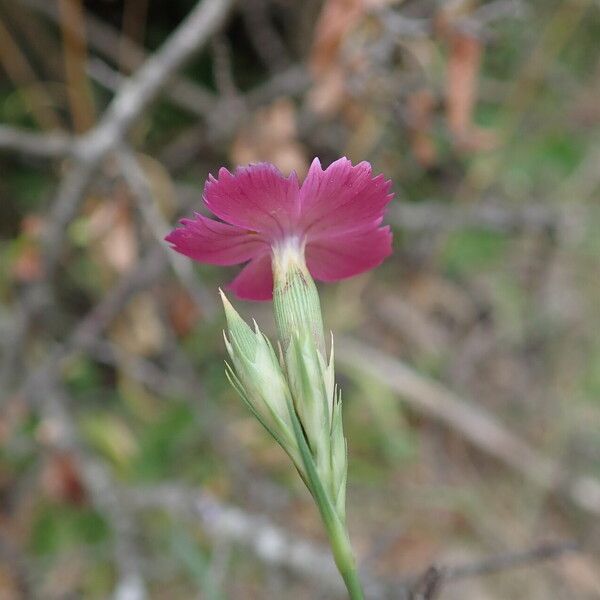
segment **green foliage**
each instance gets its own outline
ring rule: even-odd
[[[505,236],[494,232],[479,230],[461,230],[450,235],[447,240],[442,255],[442,262],[445,268],[452,274],[465,274],[479,271],[497,266],[505,254],[508,242]]]
[[[189,407],[182,404],[166,405],[154,422],[141,429],[138,439],[139,450],[131,469],[135,478],[143,481],[158,480],[171,476],[174,470],[190,460],[190,452],[194,450],[192,443],[199,436],[194,421],[193,415]]]
[[[201,593],[203,598],[207,600],[225,600],[226,596],[215,579],[211,558],[206,552],[202,550],[196,539],[190,535],[189,531],[179,526],[174,526],[170,531],[169,547],[170,553],[178,565],[193,579]]]
[[[81,545],[97,545],[108,541],[111,533],[104,520],[95,512],[87,507],[79,508],[61,504],[44,504],[38,507],[33,525],[30,542],[33,553],[44,555],[53,554],[76,548]]]

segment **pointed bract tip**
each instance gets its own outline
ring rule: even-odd
[[[253,317],[252,321],[254,326],[254,330],[257,335],[261,335],[259,334],[261,333],[258,325],[255,319]]]
[[[253,358],[256,345],[256,337],[252,330],[229,301],[221,289],[219,289],[224,308],[229,336],[229,340],[232,345],[236,345],[247,357]]]
[[[228,322],[231,316],[239,316],[237,312],[221,288],[218,289]]]

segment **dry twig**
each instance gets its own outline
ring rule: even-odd
[[[147,58],[145,50],[132,40],[126,37],[104,22],[90,14],[86,14],[86,21],[87,41],[91,48],[133,73]],[[173,72],[172,80],[164,92],[176,105],[200,116],[205,115],[213,107],[216,100],[211,92],[203,87]],[[58,12],[53,4],[44,0],[20,0],[22,4],[43,15],[56,24],[60,24]]]
[[[480,406],[467,401],[438,383],[425,377],[396,358],[360,342],[346,337],[336,345],[336,357],[348,368],[359,370],[374,377],[399,395],[415,410],[441,421],[478,448],[520,473],[529,481],[544,490],[562,494],[579,508],[596,515],[600,514],[600,482],[590,477],[570,477],[560,464],[541,454],[500,423],[495,417]]]
[[[170,229],[168,224],[160,212],[151,190],[147,183],[147,179],[137,159],[131,150],[125,147],[118,154],[119,162],[123,175],[135,198],[141,213],[158,244],[165,250],[167,258],[179,280],[189,293],[198,306],[208,316],[214,314],[216,307],[213,297],[200,285],[193,268],[192,263],[176,253],[170,251],[164,239]]]
[[[221,541],[225,540],[247,548],[260,560],[271,567],[284,568],[299,576],[317,582],[331,593],[343,594],[343,588],[329,551],[273,524],[266,517],[253,515],[218,501],[204,490],[171,483],[153,487],[129,488],[124,491],[124,499],[139,510],[162,509],[178,519],[198,519],[208,535]],[[455,566],[431,566],[422,574],[402,577],[394,581],[376,582],[372,575],[362,570],[367,597],[373,600],[379,599],[432,600],[444,583],[480,576],[515,568],[522,568],[582,551],[578,543],[571,541],[561,541],[552,543],[542,543],[524,551],[510,552],[488,557],[482,560]]]

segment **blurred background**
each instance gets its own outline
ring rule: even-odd
[[[0,599],[144,598],[344,598],[313,503],[284,455],[244,408],[224,378],[223,318],[216,291],[234,277],[236,269],[193,264],[167,250],[162,238],[181,216],[200,209],[203,182],[220,167],[265,160],[303,176],[312,158],[367,160],[393,180],[396,197],[386,218],[395,231],[394,255],[375,272],[321,288],[327,328],[334,330],[350,457],[348,508],[351,536],[373,598],[408,598],[408,586],[433,563],[449,568],[448,577],[418,598],[470,599],[600,599],[598,516],[600,512],[600,127],[600,4],[594,0],[302,0],[0,0]],[[238,303],[240,310],[274,335],[270,304]],[[499,569],[507,552],[521,568]]]

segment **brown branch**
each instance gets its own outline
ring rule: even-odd
[[[177,277],[201,310],[208,316],[215,314],[216,307],[214,299],[200,283],[194,271],[192,263],[170,250],[164,239],[171,228],[159,211],[156,200],[147,182],[147,178],[136,157],[130,149],[123,147],[118,154],[119,164],[123,175],[135,199],[137,205],[156,241],[165,252],[168,260]]]
[[[68,99],[75,132],[82,133],[88,130],[95,124],[95,109],[93,99],[87,78],[85,68],[87,57],[84,16],[81,0],[59,0],[60,20],[63,43],[63,50]]]
[[[62,130],[62,122],[53,108],[52,102],[44,86],[38,79],[33,69],[9,30],[0,18],[0,63],[12,81],[34,119],[42,129],[55,130]]]
[[[580,543],[570,540],[544,543],[523,551],[509,552],[492,556],[473,562],[452,566],[431,566],[420,576],[400,584],[407,592],[406,596],[408,600],[433,600],[438,597],[444,584],[460,580],[488,575],[518,568],[525,568],[545,561],[557,559],[572,554],[580,553],[582,549]]]
[[[128,66],[130,45],[133,43],[143,45],[145,31],[148,11],[148,0],[125,0],[123,9],[122,26],[122,32],[119,49],[119,66],[122,71],[129,70]]]

